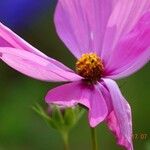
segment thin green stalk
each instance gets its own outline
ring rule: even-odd
[[[96,128],[92,128],[91,126],[91,140],[92,146],[92,150],[98,150],[97,136],[96,133]]]
[[[69,143],[69,138],[68,133],[64,132],[66,133],[62,133],[62,137],[64,144],[64,150],[70,150]]]

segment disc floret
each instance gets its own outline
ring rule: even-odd
[[[86,79],[91,81],[94,82],[98,81],[101,78],[104,68],[101,58],[95,53],[85,53],[87,54],[83,54],[80,59],[76,62],[76,69],[77,73]]]

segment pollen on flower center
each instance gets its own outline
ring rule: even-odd
[[[95,82],[101,78],[103,70],[104,70],[104,66],[103,66],[101,58],[96,54],[94,53],[85,53],[87,54],[83,54],[81,58],[76,62],[76,69],[77,73],[86,79],[91,81],[94,82]]]

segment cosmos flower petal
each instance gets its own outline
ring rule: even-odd
[[[83,105],[88,108],[90,107],[89,98],[90,98],[92,89],[91,88],[86,86],[87,85],[82,82],[82,81],[78,81],[76,82],[68,83],[57,87],[49,91],[46,96],[45,99],[47,103],[51,103],[60,105],[64,106],[69,107],[73,106],[79,103]]]
[[[28,43],[20,37],[7,27],[1,23],[0,24],[0,47],[4,47],[17,48],[19,50],[25,50],[33,53],[39,55],[39,56],[49,60],[50,62],[63,69],[67,71],[73,71],[58,61],[54,59],[47,56],[43,53]]]
[[[109,114],[112,110],[113,109],[112,106],[111,98],[110,93],[108,89],[102,79],[101,81],[96,84],[98,84],[97,88],[99,92],[100,90],[104,98],[107,105],[108,113]]]
[[[117,139],[117,143],[120,145],[125,147],[126,149],[127,150],[133,150],[132,137],[132,122],[131,111],[130,107],[128,103],[122,95],[118,86],[115,81],[114,81],[110,79],[103,79],[109,91],[111,96],[112,104],[113,108],[111,113],[108,116],[106,120],[109,128],[115,135]]]
[[[59,0],[56,8],[55,15],[55,22],[56,30],[59,36],[69,49],[74,55],[75,57],[80,58],[83,53],[96,52],[99,54],[102,48],[103,39],[106,26],[109,17],[111,13],[114,2],[114,0],[110,1],[111,0],[91,0],[93,1],[85,0],[80,0],[82,1],[74,0]]]
[[[0,47],[6,47],[17,48],[17,49],[29,51],[41,56],[45,57],[47,56],[35,48],[25,41],[15,33],[7,27],[1,23],[0,24]]]
[[[47,81],[53,81],[57,82],[62,81],[72,81],[81,80],[81,77],[76,74],[72,71],[72,73],[69,69],[68,71],[66,70],[62,67],[60,67],[60,62],[57,66],[56,62],[54,63],[45,58],[28,51],[18,49],[14,48],[5,47],[1,47],[0,50],[1,56],[0,56],[3,61],[11,67],[20,72],[28,76],[32,77],[36,79]]]
[[[118,0],[117,2],[116,0],[115,6],[111,15],[109,19],[105,33],[105,36],[103,44],[103,48],[101,56],[106,62],[112,54],[112,52],[118,42],[118,40],[131,31],[137,22],[142,16],[142,15],[150,9],[150,1],[148,0]]]
[[[106,118],[107,114],[107,106],[101,92],[95,88],[88,85],[88,84],[81,81],[77,81],[77,82],[70,83],[57,87],[53,89],[48,92],[45,98],[46,102],[49,103],[66,106],[66,107],[70,107],[75,105],[77,104],[81,104],[88,108],[89,110],[89,119],[90,125],[91,127],[95,127],[97,125]]]
[[[67,67],[60,62],[47,56],[41,52],[25,41],[20,37],[4,25],[1,22],[0,25],[0,47],[1,51],[0,52],[0,56],[2,56],[2,52],[3,53],[3,57],[1,57],[5,62],[15,69],[25,74],[35,78],[37,79],[49,81],[53,80],[56,81],[65,81],[76,80],[75,77],[79,78],[74,74],[72,70]],[[35,66],[37,67],[33,68],[33,64],[36,63],[30,57],[29,60],[31,60],[31,64],[30,61],[23,61],[23,55],[21,55],[21,53],[27,55],[25,54],[32,56],[37,57],[46,61],[49,67],[51,63],[54,68],[48,69],[49,68],[45,66],[45,70],[41,68],[39,68],[40,66],[39,64],[35,64]],[[64,77],[60,77],[63,75],[56,75],[57,73],[60,74],[60,70],[58,73],[56,70],[58,69],[57,68],[63,71],[63,72],[67,72],[69,75],[67,78],[66,75]],[[28,67],[26,68],[24,67],[28,65]],[[54,72],[52,70],[55,69],[56,69]],[[17,65],[17,63],[21,63]],[[70,77],[72,74],[72,78]],[[30,69],[30,70],[27,69],[31,68]],[[45,71],[46,75],[44,73]],[[30,62],[30,66],[29,64]],[[41,70],[41,74],[40,72]]]
[[[89,115],[89,119],[90,125],[91,127],[95,127],[105,119],[108,113],[108,110],[106,102],[104,97],[99,86],[100,85],[95,85],[95,90],[94,90],[90,99],[90,104]]]
[[[105,66],[106,70],[106,77],[116,79],[131,75],[133,73],[139,69],[150,60],[150,12],[148,12],[143,15],[143,16],[138,22],[135,26],[133,30],[118,42],[118,43],[110,57],[109,61],[108,62]]]

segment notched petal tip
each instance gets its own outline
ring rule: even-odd
[[[100,123],[104,121],[107,115],[107,111],[104,115],[96,118],[89,117],[89,123],[90,127],[94,128],[100,124]]]

